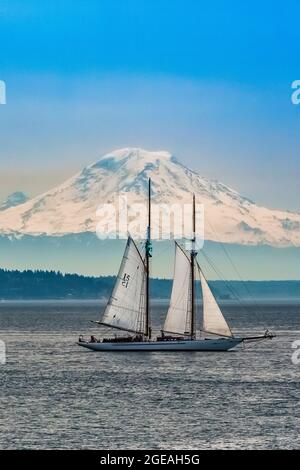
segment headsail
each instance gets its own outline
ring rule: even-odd
[[[115,285],[111,296],[109,300],[100,323],[108,326],[133,332],[145,334],[146,322],[146,271],[145,264],[137,247],[131,237],[129,237],[127,243]]]
[[[191,281],[191,263],[189,257],[179,245],[175,242],[175,256],[174,275],[172,291],[169,309],[168,310],[164,326],[163,331],[171,333],[177,333],[182,335],[191,334],[191,322],[192,304]]]
[[[209,286],[199,265],[197,263],[201,284],[203,300],[203,327],[204,331],[222,336],[231,337],[233,336],[231,331],[225,319]]]

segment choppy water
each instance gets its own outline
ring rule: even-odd
[[[5,340],[7,347],[7,364],[0,366],[1,393],[0,400],[0,448],[70,448],[123,449],[128,448],[157,449],[270,448],[299,448],[300,410],[300,389],[299,385],[300,365],[293,365],[291,358],[293,341],[300,338],[300,304],[260,305],[260,317],[251,308],[247,313],[232,305],[225,305],[224,310],[235,330],[243,334],[258,332],[267,326],[279,335],[276,340],[264,342],[234,352],[220,353],[187,352],[177,353],[95,353],[79,348],[75,343],[79,333],[94,334],[96,328],[87,320],[99,318],[99,305],[94,302],[0,303],[0,339]],[[159,327],[165,306],[157,305],[153,313],[154,324]]]

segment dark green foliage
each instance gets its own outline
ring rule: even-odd
[[[110,294],[116,277],[112,276],[94,277],[75,274],[64,274],[60,272],[53,271],[29,270],[24,271],[0,269],[0,299],[68,299],[88,299],[107,298]],[[210,281],[211,288],[219,300],[234,300],[236,295],[240,298],[252,298],[250,297],[277,299],[300,298],[300,281],[229,281],[226,283],[222,281]],[[151,297],[155,299],[168,299],[170,296],[172,284],[171,280],[165,279],[151,279]],[[197,291],[200,296],[199,285]]]

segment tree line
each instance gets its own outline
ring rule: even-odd
[[[78,274],[65,274],[59,271],[29,270],[14,270],[0,269],[0,299],[16,300],[21,299],[94,299],[107,298],[111,293],[115,280],[115,276],[86,276]],[[210,281],[209,283],[217,298],[221,300],[232,300],[237,296],[241,298],[248,298],[252,296],[258,298],[300,298],[300,281],[249,281],[245,282],[237,281]],[[151,279],[151,297],[159,299],[166,299],[170,298],[172,285],[172,281],[168,279],[156,279]],[[201,289],[197,286],[199,295],[201,295]]]

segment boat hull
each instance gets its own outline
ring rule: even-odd
[[[243,338],[222,338],[218,339],[185,340],[171,341],[156,341],[134,342],[103,342],[90,342],[82,341],[77,343],[79,346],[87,348],[94,351],[112,351],[116,352],[127,351],[227,351],[242,343]]]

